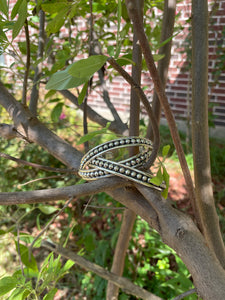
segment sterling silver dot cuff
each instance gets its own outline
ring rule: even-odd
[[[113,140],[97,146],[86,153],[83,157],[81,161],[80,168],[78,173],[83,179],[88,180],[95,180],[115,175],[141,184],[147,186],[151,187],[157,190],[162,191],[165,187],[164,183],[159,186],[151,183],[152,175],[139,169],[147,162],[150,156],[152,148],[152,144],[150,140],[144,138],[136,137],[127,137]],[[139,146],[139,153],[136,155],[124,160],[118,162],[110,160],[104,157],[103,158],[103,154],[107,155],[111,150],[128,147],[132,147],[133,146]]]

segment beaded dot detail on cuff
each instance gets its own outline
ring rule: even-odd
[[[86,153],[83,157],[81,161],[80,168],[78,173],[83,179],[88,180],[95,180],[115,175],[141,184],[147,186],[151,187],[157,190],[161,191],[165,188],[165,184],[163,183],[159,186],[151,183],[152,175],[139,169],[147,162],[150,156],[152,148],[152,144],[150,140],[144,138],[136,137],[125,137],[123,138],[115,139],[95,147]],[[128,147],[132,147],[137,146],[139,147],[139,153],[127,159],[117,162],[104,158],[102,154],[106,154],[112,150]]]

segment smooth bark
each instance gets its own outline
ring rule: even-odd
[[[166,41],[167,39],[171,38],[171,40],[169,41],[161,47],[160,46],[159,53],[160,55],[164,55],[164,57],[158,61],[158,71],[163,87],[165,88],[167,80],[169,64],[170,62],[171,53],[172,39],[174,29],[174,25],[176,8],[176,0],[165,0],[164,3],[163,20],[162,24],[161,37],[160,42],[162,43]],[[156,119],[158,124],[159,124],[161,115],[161,105],[157,95],[156,91],[154,91],[152,104],[152,108]],[[153,134],[151,124],[150,122],[147,131],[147,136],[151,138],[152,138]]]
[[[33,142],[47,150],[47,151],[66,165],[72,168],[76,171],[79,169],[80,161],[82,157],[81,153],[69,144],[55,134],[39,121],[36,117],[32,115],[28,108],[17,101],[15,99],[8,91],[0,81],[0,103],[7,111],[14,122],[14,126],[18,132],[19,132],[24,136],[30,141]]]
[[[113,261],[111,269],[112,272],[120,276],[122,276],[124,268],[127,249],[128,249],[130,237],[132,233],[133,226],[136,218],[136,214],[131,210],[127,208],[123,214],[122,222],[114,254]],[[133,88],[131,89],[130,100],[130,117],[129,136],[139,136],[139,130],[140,108],[140,100],[138,95]],[[140,45],[138,43],[136,32],[134,30],[133,39],[133,48],[132,59],[136,65],[132,65],[132,77],[137,84],[141,86],[142,57]],[[106,300],[118,299],[119,292],[119,288],[109,281],[107,288],[107,293]],[[136,155],[138,152],[138,147],[132,147],[129,151],[130,156]],[[142,14],[143,6],[143,1],[140,1],[139,9]]]
[[[129,184],[125,181],[121,180],[121,178],[106,178],[96,181],[98,182],[91,182],[83,184],[78,184],[73,186],[69,186],[61,188],[49,189],[36,190],[32,191],[18,192],[4,192],[0,193],[0,205],[5,205],[26,204],[24,203],[30,204],[48,202],[52,201],[52,202],[60,200],[67,200],[73,198],[84,196],[101,192],[113,189],[122,187]]]
[[[39,98],[39,94],[40,80],[42,72],[42,63],[40,62],[35,69],[34,79],[33,80],[33,84],[29,106],[29,108],[33,115],[37,115],[38,102]],[[43,58],[45,41],[45,15],[44,11],[40,8],[39,15],[39,30],[38,43],[38,47],[37,60],[41,60]]]
[[[219,225],[219,221],[215,206],[215,203],[213,194],[211,172],[209,146],[208,119],[208,1],[204,0],[193,1],[192,2],[192,39],[193,43],[192,48],[192,142],[194,165],[194,172],[195,184],[197,207],[199,212],[202,230],[208,245],[214,252],[224,268],[225,268],[225,250]]]
[[[170,206],[167,200],[152,192],[152,190],[142,186],[137,186],[140,191],[148,202],[150,203],[157,214],[160,228],[159,232],[164,242],[176,251],[189,270],[192,276],[199,295],[205,300],[223,300],[225,293],[225,271],[220,264],[213,252],[208,247],[203,236],[193,222],[190,217]]]

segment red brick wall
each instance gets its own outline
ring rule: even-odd
[[[187,54],[187,50],[190,48],[190,44],[187,40],[190,24],[189,20],[191,15],[191,0],[185,0],[177,4],[177,13],[180,13],[179,22],[183,27],[179,34],[173,40],[171,60],[169,69],[168,80],[166,88],[166,92],[172,109],[176,118],[182,120],[186,119],[188,114],[189,104],[191,100],[191,81],[190,70],[187,69],[187,65],[191,64],[190,59]],[[221,73],[219,79],[219,83],[216,83],[212,74],[218,67],[218,55],[225,55],[225,42],[222,38],[222,31],[225,25],[225,0],[216,1],[218,5],[217,9],[212,13],[212,8],[215,1],[209,0],[210,19],[209,34],[209,100],[212,105],[213,103],[212,111],[215,118],[214,122],[217,125],[225,126],[225,72]],[[107,85],[110,97],[111,100],[119,111],[124,114],[129,111],[129,100],[130,90],[129,86],[124,80],[119,77],[115,77],[112,81],[107,80]],[[94,106],[100,108],[107,108],[101,97],[101,90],[97,89],[89,96],[89,103]],[[153,90],[153,86],[150,78],[148,72],[143,72],[142,86],[147,86],[146,92],[149,99],[151,102]],[[223,53],[217,53],[219,45],[223,45]],[[60,33],[60,37],[68,32],[64,30]],[[16,0],[10,0],[11,6],[13,6]],[[80,26],[83,28],[85,24],[82,20]],[[24,33],[19,36],[24,39]]]
[[[187,49],[190,48],[190,44],[187,40],[190,24],[189,20],[191,15],[191,1],[186,0],[177,4],[177,13],[180,13],[179,21],[183,27],[183,30],[174,38],[171,53],[171,58],[166,91],[168,98],[176,119],[186,120],[188,114],[189,114],[191,98],[191,80],[190,69],[187,69],[187,65],[191,63],[190,58],[187,54]],[[219,79],[219,83],[216,83],[212,74],[218,67],[217,52],[219,43],[224,43],[224,55],[225,53],[225,41],[221,39],[221,32],[225,24],[225,0],[218,1],[218,7],[214,14],[211,12],[214,1],[209,1],[210,18],[209,33],[209,101],[213,105],[211,109],[214,117],[214,121],[215,125],[225,126],[225,72],[221,73]],[[123,79],[117,77],[110,84],[108,81],[108,87],[111,100],[120,111],[122,114],[129,111],[129,87]],[[142,83],[143,86],[148,86],[146,92],[151,102],[153,88],[151,80],[149,77],[148,73],[145,72],[143,76]],[[104,105],[99,95],[94,91],[90,99],[92,105],[103,108]]]

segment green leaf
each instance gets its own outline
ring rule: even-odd
[[[23,0],[18,10],[19,16],[13,27],[13,35],[12,33],[13,40],[18,35],[24,24],[27,17],[27,0]]]
[[[163,176],[161,171],[161,167],[160,167],[157,172],[156,176],[151,179],[150,182],[154,184],[159,186],[162,182],[163,180]]]
[[[46,86],[46,89],[62,90],[77,87],[89,80],[89,78],[76,78],[68,74],[68,72],[69,66],[66,70],[60,71],[52,75]]]
[[[130,64],[135,65],[135,63],[132,59],[132,54],[127,54],[125,55],[124,55],[120,57],[116,60],[119,65],[122,66]]]
[[[27,247],[24,245],[20,243],[19,245],[20,249],[20,251],[21,259],[24,265],[30,268],[35,271],[38,271],[37,263],[32,253],[31,254],[31,259],[29,259],[29,251],[28,247]],[[18,243],[16,243],[16,248],[18,253]]]
[[[0,235],[4,235],[4,234],[8,233],[8,232],[1,229],[0,230]]]
[[[162,57],[163,59],[165,55],[163,54],[153,54],[154,61],[156,62],[162,59]]]
[[[114,54],[114,47],[115,46],[111,45],[107,47],[107,53],[110,55],[108,56],[112,56],[113,58]]]
[[[42,3],[41,6],[42,10],[46,12],[51,14],[55,13],[59,13],[60,12],[64,9],[67,8],[67,10],[70,6],[68,2],[67,1],[63,2],[54,2],[52,1],[48,3]]]
[[[36,219],[36,223],[38,230],[41,230],[40,219],[41,214],[42,213],[38,214]]]
[[[81,105],[86,95],[87,90],[88,86],[88,80],[84,85],[78,97],[78,104]]]
[[[169,183],[169,179],[170,177],[165,167],[163,165],[163,180],[165,181],[166,187],[162,193],[161,193],[164,198],[166,199],[168,195]]]
[[[26,244],[30,244],[34,241],[34,237],[29,234],[21,232],[20,237],[20,241],[24,242]],[[40,247],[41,243],[41,238],[40,238],[36,240],[34,246],[35,248]]]
[[[9,300],[23,300],[27,298],[27,297],[30,293],[30,291],[26,289],[23,288],[25,287],[22,287],[15,289],[8,299]]]
[[[26,281],[26,279],[24,275],[23,276],[22,271],[23,270],[19,269],[15,271],[12,276],[17,280],[17,284],[20,285],[24,285]],[[24,270],[26,269],[25,267]],[[29,270],[31,270],[30,268]]]
[[[49,91],[45,94],[45,99],[52,97],[54,94],[55,96],[56,90],[51,90]]]
[[[77,144],[78,145],[79,145],[85,142],[90,140],[97,135],[106,133],[111,123],[109,122],[108,121],[106,127],[100,130],[97,130],[87,134],[80,138],[80,139]]]
[[[0,0],[0,10],[4,15],[8,16],[8,7],[7,0]]]
[[[72,64],[68,70],[67,69],[68,73],[76,78],[89,78],[96,72],[104,65],[108,58],[106,56],[102,55],[94,55],[92,56],[91,56],[86,59],[82,59]]]
[[[159,48],[163,47],[163,46],[172,40],[178,33],[175,33],[174,35],[168,38],[161,43],[158,47]]]
[[[18,42],[19,50],[20,48],[21,53],[25,55],[27,52],[27,44],[24,40],[24,42]],[[36,54],[38,50],[38,46],[32,43],[30,45],[30,50],[32,54]]]
[[[53,206],[47,205],[40,205],[38,208],[40,211],[47,215],[54,213],[55,212],[59,210]]]
[[[56,123],[59,121],[59,118],[62,112],[63,104],[64,103],[57,103],[55,107],[53,109],[51,113],[51,120]]]
[[[21,208],[26,209],[30,209],[33,207],[31,205],[27,204],[23,203],[25,204],[21,204],[17,205]]]
[[[15,278],[8,276],[6,277],[4,277],[0,279],[0,296],[7,294],[9,292],[16,287],[17,283],[17,280]]]
[[[0,28],[0,41],[4,41],[7,42],[8,40],[6,35],[4,31]]]
[[[92,5],[93,9],[92,7],[93,11],[93,13],[100,13],[104,10],[106,6],[101,3],[95,2],[93,2]]]
[[[49,291],[51,292],[49,292],[44,296],[43,300],[54,300],[54,297],[56,293],[58,290],[57,288],[54,288]]]
[[[162,152],[163,157],[167,156],[170,149],[170,145],[167,145],[163,147]]]
[[[45,277],[48,272],[49,267],[48,269],[49,262],[51,258],[52,256],[53,258],[53,252],[51,252],[45,259],[43,263],[42,264],[37,280],[37,283],[44,275]]]
[[[30,268],[25,267],[24,270],[24,274],[25,276],[23,277],[25,282],[26,278],[30,278],[35,277],[33,278],[38,278],[39,273],[39,269],[38,271],[35,271]],[[23,276],[22,273],[21,276]]]
[[[17,14],[21,4],[24,0],[20,0],[16,1],[16,2],[12,10],[11,15],[11,19],[13,20]]]
[[[124,3],[122,3],[122,17],[128,24],[130,21],[130,19],[127,11],[126,4]]]
[[[25,242],[23,243],[29,244],[33,242],[34,238],[35,237],[33,237],[29,234],[22,232],[20,234],[20,241]]]
[[[64,24],[67,14],[68,10],[67,7],[64,7],[56,16],[56,17],[51,20],[47,25],[46,27],[46,31],[48,35],[48,36],[52,33],[57,33]]]
[[[84,239],[83,243],[84,241],[85,249],[89,252],[90,252],[94,250],[96,246],[95,245],[95,241],[94,237],[92,233],[89,233],[85,235]]]
[[[64,265],[61,270],[64,272],[68,271],[75,263],[75,262],[71,260],[67,260],[67,261]]]

